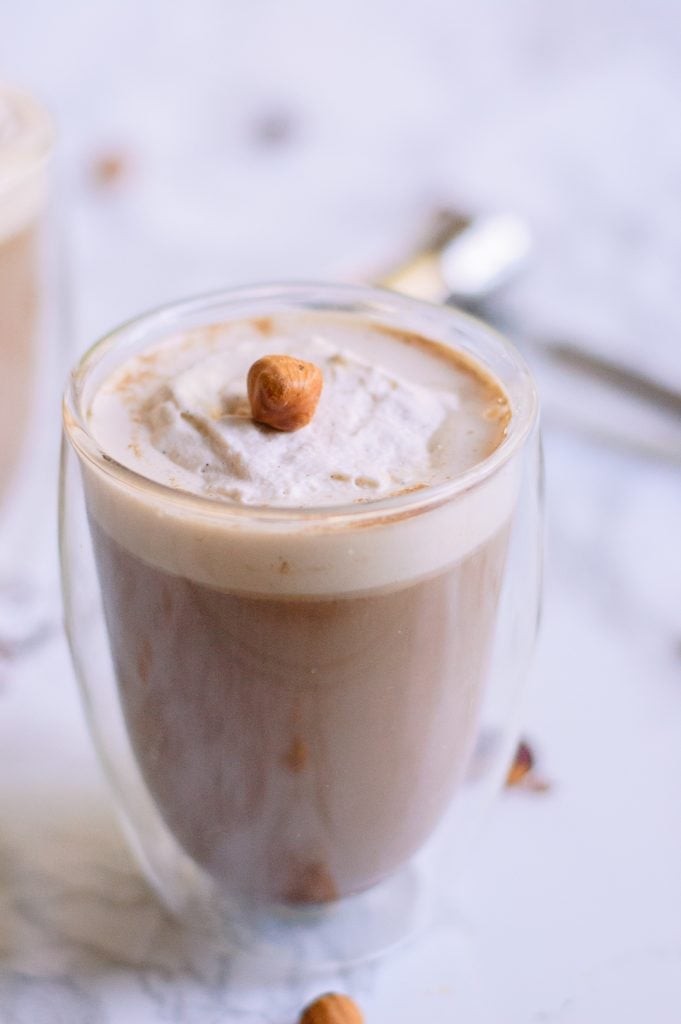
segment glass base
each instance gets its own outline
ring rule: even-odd
[[[205,898],[183,912],[173,911],[188,926],[187,938],[192,946],[198,944],[226,957],[237,956],[244,966],[256,969],[259,978],[274,981],[350,967],[378,957],[423,931],[431,918],[431,903],[426,872],[413,862],[390,878],[364,893],[334,903],[298,909],[286,906],[244,909],[235,907],[229,900],[211,900],[209,907]]]

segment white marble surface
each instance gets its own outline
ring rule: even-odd
[[[60,122],[62,193],[68,212],[74,298],[74,350],[128,315],[178,294],[266,277],[359,277],[409,240],[426,212],[444,198],[487,208],[511,207],[530,218],[540,241],[537,261],[504,302],[522,329],[569,333],[680,382],[681,157],[678,132],[680,7],[670,2],[427,2],[399,7],[384,0],[340,4],[104,1],[95,4],[30,0],[4,14],[0,51],[5,74],[48,97]],[[444,912],[428,936],[377,964],[336,977],[266,985],[242,966],[191,957],[151,897],[124,845],[87,736],[63,639],[56,629],[37,647],[2,663],[0,685],[0,1021],[4,1024],[214,1024],[231,1021],[291,1024],[306,997],[338,985],[359,999],[371,1024],[419,1022],[676,1024],[681,1017],[681,563],[681,482],[678,465],[647,460],[572,434],[548,419],[548,551],[545,613],[526,725],[554,787],[546,795],[506,792],[496,805],[466,879],[459,913]],[[93,159],[109,149],[124,154],[128,173],[112,188],[96,188],[88,171]],[[45,555],[43,603],[57,617],[54,559]]]

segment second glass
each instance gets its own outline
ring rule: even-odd
[[[54,132],[49,114],[33,97],[0,83],[0,365],[2,377],[0,415],[0,659],[17,653],[42,635],[58,607],[55,599],[54,542],[45,513],[50,504],[50,490],[56,488],[54,419],[59,405],[59,383],[66,369],[61,357],[63,305],[62,268],[57,258],[52,190]]]

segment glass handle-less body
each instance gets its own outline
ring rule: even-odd
[[[536,629],[540,578],[539,455],[536,400],[530,378],[517,354],[489,330],[463,315],[369,289],[311,285],[262,287],[203,298],[144,317],[94,347],[74,373],[66,400],[62,467],[61,544],[67,629],[91,727],[127,832],[151,883],[171,910],[225,942],[260,943],[267,956],[317,964],[362,959],[395,942],[422,920],[430,895],[452,881],[452,864],[471,847],[471,828],[502,778],[517,739],[521,701]],[[85,411],[107,367],[166,332],[223,320],[268,316],[282,308],[379,321],[391,330],[420,331],[471,353],[503,383],[514,411],[508,439],[491,460],[435,498],[429,494],[328,511],[238,509],[147,482],[108,459],[89,432]],[[350,550],[358,575],[341,560],[308,591],[290,592],[289,569],[309,555],[309,537],[315,537],[315,558]],[[199,539],[204,555],[198,576],[178,568],[182,545]],[[233,574],[241,563],[250,569],[238,586],[217,586],[207,578],[222,562]],[[271,574],[275,539],[279,570]]]

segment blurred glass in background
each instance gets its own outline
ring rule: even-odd
[[[44,557],[47,538],[54,539],[52,528],[56,475],[54,471],[55,445],[54,417],[58,408],[59,369],[60,273],[48,211],[51,190],[53,137],[52,122],[43,106],[30,96],[7,85],[0,85],[0,377],[2,381],[0,410],[0,658],[33,637],[41,627],[35,604],[44,580]]]

